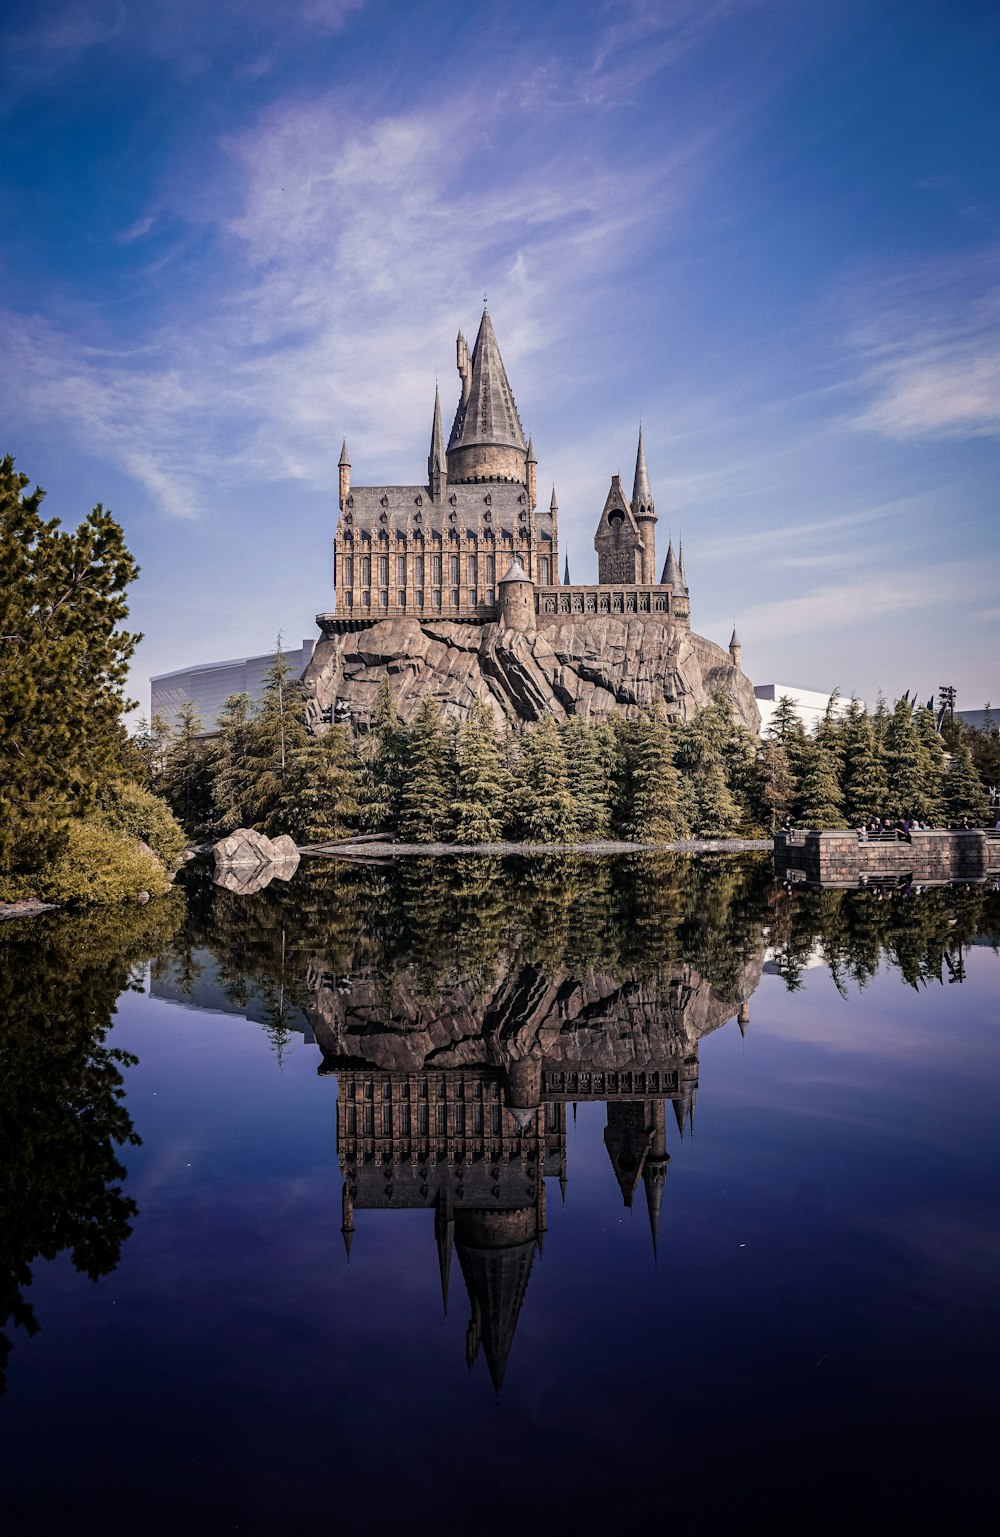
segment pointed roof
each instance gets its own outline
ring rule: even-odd
[[[441,1193],[438,1197],[435,1213],[435,1238],[437,1243],[444,1315],[447,1316],[450,1272],[454,1238],[454,1221],[450,1198]]]
[[[622,524],[627,524],[635,539],[637,547],[641,542],[641,537],[631,504],[622,489],[620,475],[616,474],[611,477],[611,484],[595,537],[595,541],[606,530],[612,530]]]
[[[649,481],[644,448],[642,428],[640,423],[634,481],[632,497],[632,508],[637,517],[641,506],[648,512],[653,512],[653,501]]]
[[[679,541],[678,560],[680,580],[682,586],[687,593],[687,585],[683,551],[683,543],[682,538]]]
[[[649,1158],[643,1171],[643,1175],[654,1257],[657,1253],[660,1222],[665,1184],[666,1166],[667,1159],[655,1159]]]
[[[670,586],[675,593],[681,591],[681,579],[679,567],[673,549],[672,540],[668,540],[668,549],[660,580],[660,585]]]
[[[529,583],[533,585],[531,577],[524,570],[519,558],[515,555],[507,572],[501,580],[500,586],[515,582]]]
[[[565,560],[563,582],[564,585],[571,585],[571,581],[568,560],[568,555],[567,553]]]
[[[652,1131],[641,1126],[629,1125],[631,1105],[612,1102],[608,1106],[608,1123],[604,1135],[604,1142],[626,1207],[631,1208],[635,1191],[641,1178],[652,1141]]]
[[[459,404],[448,444],[448,452],[471,445],[486,444],[514,447],[526,453],[527,447],[513,395],[502,360],[490,317],[484,310],[471,361],[471,379],[468,397]]]
[[[734,624],[731,638],[729,644],[729,649],[732,650],[736,647],[739,647],[741,644]]]
[[[350,467],[350,462],[346,442],[346,434],[343,438],[341,454],[338,462],[340,466]]]
[[[481,1342],[495,1391],[500,1393],[537,1246],[537,1218],[534,1206],[511,1211],[458,1213],[456,1248],[472,1307],[472,1317],[467,1343],[467,1358],[471,1366]]]
[[[446,466],[439,389],[436,383],[431,445],[428,463],[431,470],[438,465],[443,472]]]
[[[533,449],[533,439],[529,436],[526,454],[526,462],[531,463],[538,463]]]
[[[556,492],[554,484],[553,484],[550,502],[550,511],[558,511],[558,505],[556,497]]]

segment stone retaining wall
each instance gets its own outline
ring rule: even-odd
[[[779,877],[798,872],[807,880],[830,884],[857,884],[861,876],[911,876],[922,883],[985,879],[1000,872],[1000,839],[990,838],[982,830],[940,831],[913,831],[909,841],[861,841],[855,831],[808,832],[775,835],[775,868]]]

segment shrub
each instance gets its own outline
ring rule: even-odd
[[[74,820],[68,824],[66,843],[54,863],[33,877],[31,894],[44,900],[74,904],[116,904],[135,899],[142,890],[156,896],[166,887],[166,872],[160,861],[134,838],[112,828],[99,816]]]
[[[186,841],[182,828],[164,801],[139,785],[125,780],[116,780],[102,787],[97,794],[97,804],[102,818],[111,830],[145,842],[171,871],[181,864]]]

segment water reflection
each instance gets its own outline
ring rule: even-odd
[[[67,916],[52,914],[0,924],[0,1330],[12,1324],[34,1335],[40,1324],[26,1295],[35,1262],[68,1251],[77,1270],[95,1280],[114,1271],[138,1210],[123,1188],[124,1170],[116,1149],[139,1142],[125,1103],[125,1070],[137,1059],[104,1043],[118,997],[127,986],[142,987],[140,969],[152,954],[160,953],[182,921],[184,903],[179,899],[99,915]],[[0,1386],[3,1393],[12,1339],[0,1331]]]
[[[317,868],[285,888],[264,890],[248,901],[196,882],[186,928],[154,968],[152,991],[160,997],[243,1012],[263,1023],[280,1057],[294,1029],[320,1048],[319,1072],[337,1079],[336,1143],[342,1181],[342,1234],[349,1255],[366,1211],[425,1209],[432,1225],[446,1311],[456,1255],[470,1310],[465,1349],[470,1367],[482,1351],[494,1388],[501,1387],[533,1266],[546,1234],[546,1179],[567,1186],[567,1109],[589,1100],[606,1105],[604,1145],[622,1201],[645,1205],[654,1254],[668,1179],[667,1116],[684,1132],[694,1124],[701,1038],[731,1021],[746,1032],[752,996],[765,970],[778,973],[794,991],[810,967],[825,966],[842,992],[865,984],[886,960],[911,987],[962,979],[964,946],[998,940],[998,895],[984,886],[884,894],[777,885],[765,859],[690,861],[669,857],[620,861],[418,861],[394,867]]]

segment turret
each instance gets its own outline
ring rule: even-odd
[[[436,384],[431,444],[428,459],[428,484],[431,496],[436,501],[441,500],[447,488],[447,465],[444,444],[440,405],[439,389]]]
[[[682,586],[679,567],[673,549],[672,540],[668,540],[668,549],[659,584],[671,588],[673,595],[678,597],[682,595]]]
[[[532,634],[536,628],[535,597],[534,583],[515,555],[507,572],[499,584],[499,616],[509,629]]]
[[[464,337],[459,336],[457,351],[458,369],[462,379],[462,397],[457,410],[447,448],[448,480],[453,484],[477,481],[503,481],[525,483],[528,448],[489,314],[484,309],[475,345],[470,356]]]
[[[738,673],[741,669],[741,644],[734,624],[733,632],[729,644],[729,651],[734,667]]]
[[[551,534],[552,538],[551,579],[554,583],[558,577],[558,506],[555,488],[553,484],[550,502]]]
[[[532,440],[529,436],[526,454],[525,468],[526,474],[526,486],[528,498],[529,508],[533,510],[537,504],[537,461],[534,453]]]
[[[568,562],[568,553],[565,558],[565,563],[563,579],[563,585],[569,586],[571,583],[570,572]]]
[[[651,585],[655,583],[655,525],[657,521],[649,481],[643,442],[642,428],[640,424],[632,499],[631,506],[643,540],[642,572],[641,579],[643,583]]]
[[[351,467],[347,449],[346,435],[343,440],[341,454],[339,460],[339,505],[342,512],[350,490],[350,471]]]

